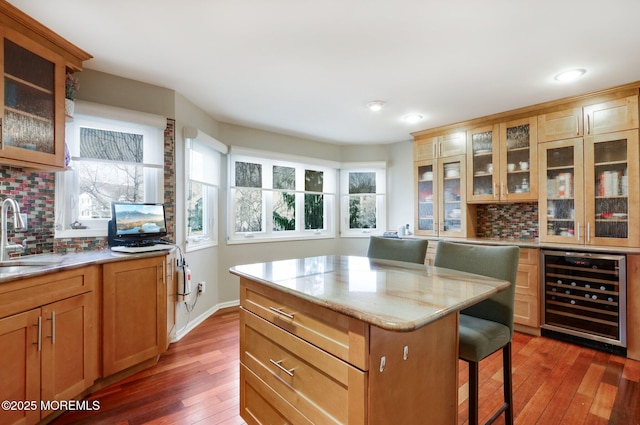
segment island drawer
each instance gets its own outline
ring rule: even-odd
[[[245,278],[241,278],[240,302],[242,307],[252,312],[279,327],[293,334],[362,370],[368,370],[368,359],[367,352],[368,348],[369,328],[364,322],[302,299],[253,282]]]
[[[366,402],[366,373],[354,367],[265,320],[245,310],[240,310],[241,346],[240,359],[243,364],[271,388],[315,424],[362,423]]]
[[[240,371],[240,391],[241,395],[240,408],[243,417],[249,425],[268,425],[272,424],[295,425],[313,425],[313,423],[306,418],[245,366],[241,364]]]

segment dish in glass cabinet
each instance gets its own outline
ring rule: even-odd
[[[492,149],[481,149],[474,152],[477,154],[485,154],[493,152],[490,150]]]

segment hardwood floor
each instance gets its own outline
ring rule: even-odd
[[[173,344],[154,367],[97,392],[89,398],[100,402],[100,410],[93,412],[68,412],[52,423],[56,425],[69,424],[179,424],[236,425],[245,423],[239,416],[239,365],[239,321],[237,308],[216,313],[181,340]],[[583,425],[600,424],[621,425],[640,424],[640,362],[551,339],[516,333],[513,340],[513,386],[516,424],[541,424]],[[485,421],[501,403],[502,387],[501,358],[499,352],[482,362],[480,368],[480,418]],[[459,424],[467,424],[467,365],[460,361]],[[495,424],[505,424],[502,416]]]

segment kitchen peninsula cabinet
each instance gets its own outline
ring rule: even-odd
[[[273,423],[386,425],[391,423],[412,424],[424,423],[426,411],[431,424],[455,424],[457,420],[458,311],[507,288],[510,283],[446,269],[436,268],[350,256],[322,256],[232,267],[231,273],[240,276],[240,414],[249,425]]]
[[[167,349],[167,297],[165,275],[165,256],[154,257],[107,263],[103,265],[103,309],[102,360],[103,376],[109,376],[157,356]]]
[[[640,123],[638,112],[638,94],[622,98],[580,107],[542,114],[538,118],[538,124],[539,128],[538,141],[542,143],[550,141],[559,140],[591,135],[595,135],[638,128]]]
[[[0,377],[0,399],[34,402],[33,409],[0,410],[0,422],[4,424],[33,424],[48,415],[50,411],[40,410],[40,400],[49,402],[71,399],[90,387],[98,376],[96,305],[94,289],[97,276],[97,265],[1,284],[0,286],[0,347]]]
[[[532,117],[478,128],[468,131],[467,138],[469,142],[467,155],[469,172],[467,177],[468,197],[469,202],[481,203],[503,201],[513,202],[520,201],[536,201],[538,196],[537,175],[537,122],[536,117]]]
[[[4,82],[0,87],[0,95],[3,99],[1,118],[0,163],[8,165],[48,170],[60,170],[64,168],[65,119],[65,77],[67,72],[81,71],[83,60],[88,60],[91,56],[66,41],[6,2],[0,2],[0,65],[3,71]]]
[[[417,235],[430,236],[468,237],[473,235],[472,224],[474,220],[472,213],[474,209],[466,204],[466,162],[464,154],[436,159],[415,162],[416,198],[417,196],[415,232]]]
[[[621,247],[640,247],[640,211],[636,207],[640,202],[640,188],[631,182],[638,182],[640,177],[638,129],[540,144],[540,186],[547,188],[541,193],[539,206],[540,238],[541,242],[554,242]]]

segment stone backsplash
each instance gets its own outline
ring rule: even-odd
[[[55,187],[55,173],[47,172],[26,172],[19,168],[0,166],[0,198],[12,197],[17,201],[23,213],[27,213],[28,221],[28,231],[14,233],[11,225],[8,236],[10,243],[20,243],[26,239],[27,247],[21,255],[28,255],[53,252],[60,253],[100,250],[108,248],[107,237],[88,237],[55,239],[54,235],[55,215],[54,205]],[[175,207],[176,183],[174,162],[175,154],[175,120],[168,119],[164,135],[164,148],[165,152],[164,169],[164,200],[167,219],[168,234],[166,238],[171,241],[175,241]]]
[[[521,238],[526,239],[538,237],[538,203],[510,203],[508,204],[485,204],[477,206],[477,236],[487,238]]]

